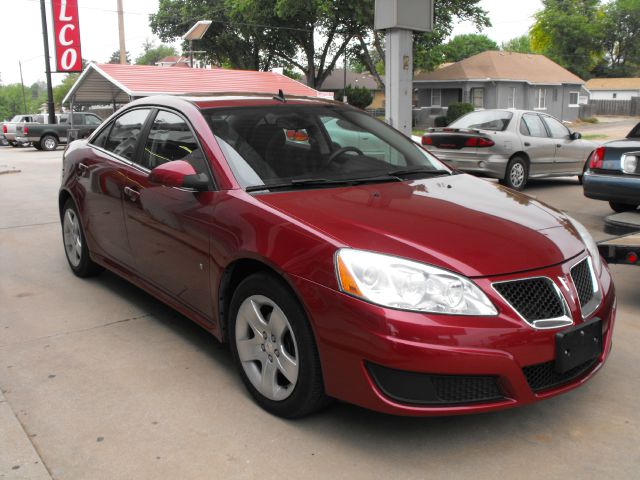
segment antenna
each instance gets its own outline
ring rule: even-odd
[[[280,101],[283,103],[287,102],[282,89],[279,89],[278,95],[277,96],[273,96],[273,99]]]

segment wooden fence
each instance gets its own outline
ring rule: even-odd
[[[634,97],[630,100],[590,100],[589,105],[580,105],[580,118],[586,118],[598,115],[627,116],[640,116],[640,97]]]

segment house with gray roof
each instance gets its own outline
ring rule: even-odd
[[[487,51],[433,71],[414,75],[413,83],[418,107],[444,107],[457,102],[467,102],[473,104],[476,109],[511,108],[543,111],[564,121],[573,121],[578,117],[581,98],[584,94],[584,80],[542,55],[495,51]]]

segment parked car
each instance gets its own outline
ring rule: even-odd
[[[63,144],[67,143],[70,128],[77,130],[77,138],[86,138],[102,123],[102,119],[95,114],[82,112],[73,113],[73,125],[71,125],[71,119],[69,113],[56,114],[56,123],[20,124],[16,126],[16,134],[18,139],[22,139],[32,143],[37,150],[44,150],[48,151],[55,150],[59,144]]]
[[[616,301],[610,273],[588,231],[569,216],[520,193],[451,169],[399,132],[359,110],[331,100],[240,95],[207,98],[153,97],[133,101],[108,119],[89,139],[72,142],[64,154],[59,206],[64,248],[71,271],[80,277],[91,276],[106,267],[181,312],[229,345],[240,376],[257,403],[273,414],[290,418],[310,414],[334,398],[383,412],[406,415],[435,415],[483,412],[536,402],[581,386],[600,370],[610,352]],[[367,133],[386,146],[384,157],[370,157],[341,129]]]
[[[621,212],[635,210],[640,204],[640,123],[638,123],[624,139],[608,142],[596,149],[590,157],[588,164],[588,169],[585,173],[583,187],[585,196],[590,198],[607,201],[615,212]]]
[[[14,147],[28,146],[29,141],[18,136],[17,129],[18,125],[25,123],[31,124],[43,121],[43,116],[36,114],[29,114],[27,115],[16,115],[8,122],[2,123],[2,133],[9,144]]]
[[[453,167],[466,172],[498,179],[505,185],[513,189],[523,190],[529,178],[536,178],[577,175],[581,177],[584,171],[586,160],[598,145],[582,139],[580,133],[570,131],[563,123],[551,116],[538,111],[511,110],[483,110],[472,112],[460,118],[446,128],[433,128],[423,135],[422,143],[430,151]]]
[[[5,125],[6,122],[2,122],[1,124],[0,122],[0,146],[6,146],[10,145],[4,134],[5,131],[6,133],[7,128]]]

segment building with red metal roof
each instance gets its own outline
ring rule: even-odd
[[[124,104],[134,99],[154,95],[217,95],[223,93],[277,94],[280,89],[287,95],[319,97],[327,97],[327,93],[318,91],[284,75],[274,72],[222,69],[163,68],[155,66],[90,63],[63,100],[63,104]]]

